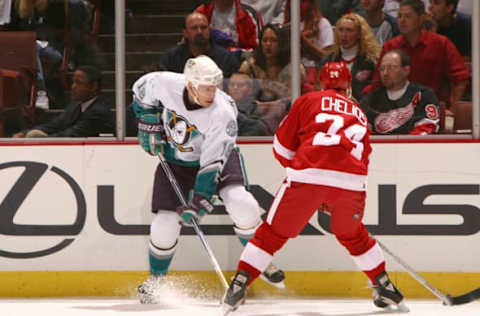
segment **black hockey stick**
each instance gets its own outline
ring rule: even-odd
[[[441,292],[436,288],[431,285],[405,262],[396,255],[385,246],[377,239],[378,245],[396,261],[415,279],[426,288],[430,291],[442,301],[444,305],[457,305],[466,304],[480,298],[480,287],[474,290],[465,294],[453,297],[450,295],[446,295]]]
[[[192,218],[191,221],[194,229],[206,251],[213,266],[223,286],[228,290],[228,284],[214,255],[206,239],[195,218]],[[176,179],[161,152],[158,156],[161,165],[174,190],[183,206],[187,208],[187,203],[179,186]]]
[[[450,299],[452,303],[451,305],[457,305],[466,304],[478,299],[479,297],[480,299],[480,288],[478,288],[465,294],[453,297],[452,297],[449,295],[447,295]]]

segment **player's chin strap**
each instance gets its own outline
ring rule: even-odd
[[[228,289],[228,284],[214,255],[209,245],[206,240],[204,235],[197,222],[194,217],[191,220],[193,228],[200,239],[218,276],[221,282],[225,289]],[[160,161],[160,164],[164,171],[181,203],[184,207],[188,208],[187,203],[173,174],[164,157],[162,153],[158,153],[158,157]]]
[[[396,261],[415,279],[426,288],[430,291],[442,301],[444,305],[459,305],[468,303],[480,298],[480,287],[474,290],[463,295],[453,297],[449,295],[445,295],[436,288],[431,285],[414,270],[405,262],[396,255],[385,246],[377,239],[376,241],[380,247]]]
[[[199,92],[198,91],[198,86],[195,86],[192,82],[192,93],[193,91],[192,95],[194,102],[195,103],[200,105],[200,103],[198,99]]]

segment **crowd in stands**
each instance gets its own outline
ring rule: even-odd
[[[351,96],[359,102],[369,118],[373,134],[431,134],[449,131],[446,118],[464,117],[464,111],[472,111],[460,101],[471,101],[471,42],[472,22],[468,12],[471,0],[300,0],[300,29],[301,65],[290,65],[290,0],[212,0],[203,2],[185,17],[182,38],[158,56],[158,69],[182,73],[187,59],[201,54],[210,56],[223,71],[225,81],[223,89],[233,97],[239,110],[239,136],[257,136],[272,135],[289,110],[291,103],[290,75],[293,67],[300,67],[302,94],[319,89],[319,72],[327,61],[344,61],[352,73],[352,87]],[[0,0],[0,31],[34,31],[37,35],[37,108],[67,108],[69,103],[63,94],[66,86],[61,69],[65,66],[69,72],[87,64],[101,71],[103,63],[92,35],[92,9],[99,1],[71,0]],[[64,66],[66,46],[69,50],[68,63]],[[135,136],[133,128],[128,136]]]
[[[433,134],[445,130],[445,116],[455,116],[457,102],[468,96],[467,88],[471,75],[467,66],[471,55],[471,19],[468,15],[457,12],[458,0],[403,0],[399,1],[371,0],[348,1],[300,0],[301,60],[300,68],[302,93],[318,90],[318,75],[323,65],[329,61],[344,61],[352,73],[352,97],[360,103],[371,120],[370,125],[374,134]],[[224,49],[223,54],[231,54],[239,60],[239,68],[232,71],[232,62],[226,67],[220,63],[226,59],[207,52],[222,68],[227,79],[235,72],[233,85],[225,84],[226,91],[234,95],[242,114],[239,117],[239,135],[272,135],[280,122],[288,112],[290,104],[290,76],[292,69],[290,63],[290,1],[261,1],[215,0],[200,6],[194,12],[205,14],[209,29],[204,26],[204,33],[210,35],[211,46],[218,45]],[[189,56],[183,55],[175,70],[167,63],[166,68],[181,73],[185,59],[200,54],[190,50]],[[159,60],[163,64],[167,55],[178,57],[169,50]],[[186,42],[192,42],[186,35]]]
[[[86,70],[89,81],[93,72],[100,74],[103,64],[102,59],[94,38],[93,19],[94,6],[100,5],[102,1],[68,0],[0,0],[0,31],[2,36],[6,34],[18,34],[18,42],[22,38],[21,34],[33,33],[34,49],[30,49],[29,43],[24,43],[24,50],[10,47],[3,47],[2,61],[0,68],[18,72],[17,78],[13,77],[25,95],[33,94],[34,115],[26,116],[16,112],[17,118],[1,112],[0,131],[1,136],[23,135],[22,130],[30,129],[37,123],[47,123],[42,121],[45,111],[51,109],[59,109],[63,112],[51,122],[64,122],[60,125],[63,130],[54,130],[41,125],[47,133],[31,133],[30,136],[52,136],[56,137],[97,136],[105,132],[105,127],[111,135],[113,131],[112,125],[107,124],[100,129],[95,119],[86,124],[91,110],[96,111],[98,100],[80,106],[75,97],[75,91],[83,88],[75,80],[79,71],[85,75]],[[36,62],[27,69],[25,64],[16,64],[11,55],[34,54]],[[35,81],[26,87],[23,72],[30,72]],[[72,80],[72,91],[70,96],[64,92],[69,90],[69,80]],[[111,115],[107,115],[102,122],[110,122]],[[100,82],[95,79],[98,91],[100,93]],[[3,108],[6,100],[0,100]],[[72,110],[71,104],[76,105]],[[87,71],[91,66],[93,70]],[[16,106],[21,107],[21,103]]]

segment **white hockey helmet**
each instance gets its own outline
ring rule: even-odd
[[[213,60],[207,56],[203,55],[196,56],[198,57],[188,59],[186,63],[184,69],[184,73],[187,86],[189,82],[192,83],[193,87],[197,90],[199,85],[213,86],[217,86],[221,84],[223,80],[223,74],[221,70]]]

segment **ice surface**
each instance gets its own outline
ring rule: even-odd
[[[170,302],[162,302],[157,305],[142,305],[135,299],[85,298],[66,299],[56,298],[34,299],[0,299],[0,316],[104,316],[111,315],[134,316],[181,316],[185,315],[194,316],[212,315],[216,316],[220,315],[219,300],[203,300],[187,299],[181,296],[173,297],[167,295],[164,299]],[[386,313],[374,306],[370,300],[364,299],[333,299],[329,298],[307,299],[270,299],[250,299],[230,316],[346,316],[385,315],[432,316],[475,316],[480,315],[480,301],[476,301],[469,304],[458,306],[443,306],[439,300],[405,300],[411,311],[407,314],[395,313]]]

